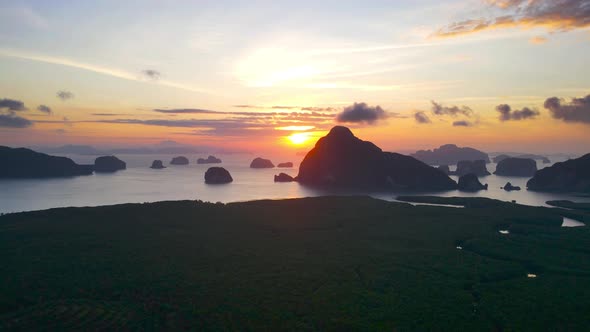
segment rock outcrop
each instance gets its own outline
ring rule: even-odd
[[[542,191],[580,192],[586,193],[590,193],[590,154],[587,154],[577,159],[574,159],[563,162],[559,162],[551,166],[537,171],[532,179],[527,182],[527,187],[529,190]]]
[[[172,165],[188,165],[189,163],[189,159],[183,156],[179,156],[173,158],[170,163]]]
[[[206,158],[198,158],[197,160],[197,164],[215,164],[222,163],[222,160],[214,156],[211,155]]]
[[[501,154],[493,158],[493,162],[498,163],[505,159],[514,157],[517,158],[523,158],[528,159],[539,160],[543,163],[546,164],[551,163],[550,159],[544,156],[532,154],[523,154],[514,156],[510,156],[505,154]]]
[[[92,174],[93,170],[93,165],[79,165],[70,159],[65,157],[52,156],[24,148],[11,148],[0,145],[0,178],[37,178],[66,177]]]
[[[150,168],[155,169],[162,169],[166,167],[163,164],[162,160],[154,160]]]
[[[300,184],[319,186],[358,188],[372,188],[410,190],[448,190],[456,188],[456,183],[442,172],[411,157],[395,153],[384,152],[371,142],[360,140],[346,127],[337,126],[332,128],[328,135],[319,139],[312,150],[307,153],[299,168],[299,173],[296,179]]]
[[[126,169],[126,163],[114,156],[102,156],[95,159],[94,168],[94,172],[105,173],[110,173]]]
[[[470,173],[471,174],[466,174],[460,177],[458,183],[458,189],[461,191],[468,191],[472,192],[482,190],[487,190],[489,185],[480,183],[479,179],[478,178],[476,174]]]
[[[518,158],[506,158],[499,162],[494,173],[496,175],[507,176],[511,176],[530,177],[534,175],[537,169],[536,161],[532,159]]]
[[[273,168],[275,167],[273,163],[269,160],[258,157],[253,160],[250,165],[250,168]]]
[[[521,187],[519,186],[514,186],[509,182],[507,182],[504,187],[500,188],[503,189],[506,191],[520,191],[521,189]]]
[[[204,177],[205,183],[210,184],[224,184],[233,182],[233,179],[230,173],[225,168],[221,167],[210,167],[205,173]]]
[[[280,173],[279,175],[275,175],[274,178],[274,182],[292,182],[296,180],[291,176],[285,173]]]
[[[293,167],[293,163],[291,162],[283,162],[285,163],[280,163],[276,166],[279,168],[291,168]]]
[[[468,147],[459,147],[453,144],[448,144],[432,150],[421,150],[410,156],[431,165],[455,165],[460,161],[467,160],[465,161],[483,160],[488,164],[490,161],[488,155],[484,152]]]
[[[486,162],[483,160],[469,161],[466,160],[458,162],[456,171],[450,174],[461,176],[468,174],[474,174],[477,176],[485,176],[490,175],[486,167]]]

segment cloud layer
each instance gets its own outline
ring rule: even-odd
[[[363,102],[361,103],[354,103],[353,105],[345,107],[343,111],[337,115],[337,121],[344,123],[358,123],[375,124],[378,120],[386,119],[389,115],[379,106],[372,107],[367,105],[367,104]]]
[[[568,104],[565,100],[555,97],[548,98],[544,103],[544,107],[548,109],[553,118],[572,123],[581,123],[590,124],[590,95],[579,98],[573,98]]]
[[[454,22],[442,28],[435,32],[435,36],[442,37],[451,37],[479,32],[492,29],[518,27],[528,28],[535,27],[544,27],[551,31],[566,31],[577,29],[590,27],[590,2],[586,0],[486,0],[493,7],[491,12],[495,12],[499,10],[501,13],[492,18],[475,18]]]

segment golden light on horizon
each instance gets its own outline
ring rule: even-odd
[[[294,133],[287,137],[290,142],[291,143],[295,145],[301,145],[307,142],[310,138],[310,133],[308,132],[302,132],[300,133]]]

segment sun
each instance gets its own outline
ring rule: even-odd
[[[287,137],[292,144],[296,145],[300,145],[306,143],[310,138],[310,133],[304,132],[300,132],[302,133],[294,133]]]

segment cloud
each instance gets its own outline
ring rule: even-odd
[[[142,71],[142,74],[146,76],[147,78],[152,80],[156,80],[160,79],[161,75],[161,74],[159,71],[151,69],[147,69]]]
[[[499,116],[500,121],[509,121],[513,120],[516,121],[520,120],[533,119],[537,117],[540,113],[537,109],[532,109],[525,107],[520,110],[512,110],[510,105],[505,104],[500,105],[496,106],[496,111],[500,112],[500,118]]]
[[[301,110],[304,111],[308,111],[325,112],[331,112],[338,111],[334,108],[332,107],[301,107]]]
[[[91,113],[91,115],[96,116],[123,116],[128,115],[130,114],[116,113]]]
[[[49,107],[45,105],[39,105],[37,108],[38,111],[45,113],[50,114],[52,113],[52,109]]]
[[[0,114],[0,127],[9,128],[26,128],[32,126],[33,124],[31,121],[25,118],[11,114]]]
[[[354,103],[353,105],[345,107],[343,111],[337,115],[337,121],[340,122],[357,123],[361,123],[374,124],[379,120],[386,119],[389,115],[380,106],[370,107],[366,103],[362,102],[363,103]]]
[[[63,101],[65,101],[74,98],[74,94],[72,92],[63,90],[62,91],[58,91],[56,94],[58,98],[59,98]]]
[[[65,134],[67,131],[64,129],[57,129],[56,128],[55,133],[60,134]]]
[[[461,121],[457,121],[453,122],[453,126],[458,127],[471,127],[475,124],[469,121],[463,120],[459,120]]]
[[[337,109],[332,107],[323,107],[301,106],[262,106],[245,104],[242,104],[238,105],[233,105],[233,107],[240,108],[266,109],[299,109],[302,111],[329,112],[333,112],[338,110]]]
[[[473,111],[470,107],[466,106],[460,106],[462,107],[454,106],[444,106],[441,104],[431,100],[432,106],[432,113],[436,115],[448,115],[452,116],[463,115],[469,117],[473,115]]]
[[[555,97],[548,98],[544,103],[544,107],[549,110],[553,118],[561,120],[565,122],[590,124],[590,94],[581,98],[572,98],[571,102],[567,103],[562,99]]]
[[[0,99],[0,109],[5,109],[9,111],[23,111],[27,110],[27,109],[22,101],[15,100],[11,99]]]
[[[431,123],[431,121],[430,119],[424,111],[418,111],[414,113],[414,117],[416,121],[416,122],[422,124]]]
[[[259,137],[263,132],[265,136],[273,136],[282,135],[274,128],[280,126],[292,125],[294,122],[281,122],[277,123],[261,122],[253,122],[246,119],[222,119],[204,120],[200,119],[172,120],[151,119],[147,120],[131,119],[116,119],[112,120],[94,121],[99,123],[126,124],[169,127],[180,128],[188,128],[197,129],[188,134],[195,135],[226,137]],[[181,134],[186,134],[188,133],[178,133]]]
[[[266,108],[263,106],[252,105],[246,104],[242,104],[238,105],[233,105],[233,107],[240,108]]]
[[[301,107],[297,106],[282,106],[278,105],[280,106],[273,106],[270,108],[275,109],[297,109]]]
[[[545,43],[549,40],[545,37],[541,36],[536,36],[529,39],[529,43],[530,43],[534,45],[540,45]]]
[[[541,27],[545,28],[550,31],[568,31],[590,27],[590,3],[586,0],[486,0],[492,7],[492,12],[499,11],[503,14],[488,19],[484,18],[469,19],[452,23],[447,26],[440,29],[433,34],[438,37],[451,37],[474,33],[492,29],[518,27],[526,28]]]
[[[173,115],[176,114],[209,114],[224,115],[243,116],[255,118],[259,118],[294,119],[302,121],[305,119],[310,121],[314,120],[331,119],[335,117],[335,115],[330,113],[314,112],[300,112],[296,111],[288,112],[245,112],[241,111],[237,112],[219,111],[200,109],[153,109],[154,112]]]
[[[212,114],[219,113],[216,111],[200,109],[154,109],[153,111],[155,112],[167,114]]]
[[[110,68],[82,62],[66,58],[55,57],[41,54],[33,54],[15,50],[0,48],[0,56],[4,56],[51,64],[65,66],[75,68],[122,79],[133,81],[147,82],[145,80],[135,73],[128,72],[113,68]],[[203,88],[192,86],[179,82],[163,80],[158,80],[158,84],[160,85],[188,91],[216,95],[214,92]]]
[[[145,120],[135,119],[115,119],[111,120],[83,121],[84,122],[101,123],[122,124],[132,124],[158,126],[184,128],[209,128],[218,127],[249,128],[257,128],[266,127],[271,128],[295,125],[301,125],[301,122],[292,120],[280,121],[268,121],[264,120],[260,121],[254,120],[247,118],[231,118],[227,119],[176,119],[172,120],[164,119],[149,119]],[[41,122],[49,122],[47,121],[38,121]]]
[[[297,111],[264,113],[260,112],[221,112],[198,109],[179,109],[177,110],[164,110],[171,114],[176,111],[180,111],[180,114],[193,114],[222,115],[218,118],[195,119],[165,118],[146,119],[128,118],[104,119],[75,121],[71,123],[84,123],[117,124],[166,127],[184,129],[191,128],[191,132],[180,132],[176,134],[225,137],[249,137],[264,135],[270,137],[276,137],[285,135],[285,128],[306,128],[306,130],[326,130],[333,126],[334,114],[314,112],[301,112]],[[38,120],[39,123],[62,123],[67,125],[69,121],[43,120]],[[155,109],[156,112],[163,111]]]

